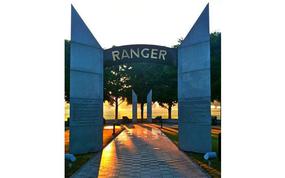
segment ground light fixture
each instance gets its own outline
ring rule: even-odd
[[[204,158],[207,162],[208,160],[208,166],[211,166],[211,160],[218,158],[217,157],[217,156],[216,152],[207,152],[204,156]]]

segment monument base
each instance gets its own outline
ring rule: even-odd
[[[70,125],[70,153],[75,154],[80,154],[100,151],[102,148],[103,142],[102,137],[103,139],[103,125],[96,125],[93,123],[83,123],[85,124]]]
[[[212,150],[211,137],[211,125],[207,124],[199,123],[179,123],[179,148],[184,151],[188,151],[200,153],[204,153],[209,152]]]

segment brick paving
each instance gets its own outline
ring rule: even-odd
[[[157,128],[147,128],[142,125],[134,125],[133,128],[127,128],[106,147],[83,166],[72,176],[73,178],[106,177],[143,178],[158,178],[160,177],[165,178],[196,177],[194,178],[203,177],[209,177],[206,173],[201,170],[194,162],[181,151]]]

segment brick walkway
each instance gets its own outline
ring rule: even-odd
[[[124,131],[107,146],[104,148],[103,152],[98,154],[84,165],[84,166],[71,177],[75,178],[80,177],[85,178],[90,177],[140,177],[142,178],[147,177],[151,178],[152,177],[156,178],[163,177],[167,178],[190,177],[209,177],[169,140],[165,135],[161,133],[159,129],[153,128],[147,128],[142,125],[136,125],[132,128],[128,128]]]

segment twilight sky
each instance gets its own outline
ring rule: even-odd
[[[117,46],[131,44],[150,44],[166,46],[170,47],[177,43],[178,38],[185,37],[208,2],[208,0],[127,0],[92,0],[82,1],[70,0],[66,2],[64,13],[65,22],[64,27],[65,34],[64,39],[70,39],[70,4],[74,4],[73,5],[85,22],[95,37],[103,48],[109,48],[115,45]],[[221,20],[220,20],[222,0],[213,0],[209,3],[210,7],[210,32],[221,31]]]

